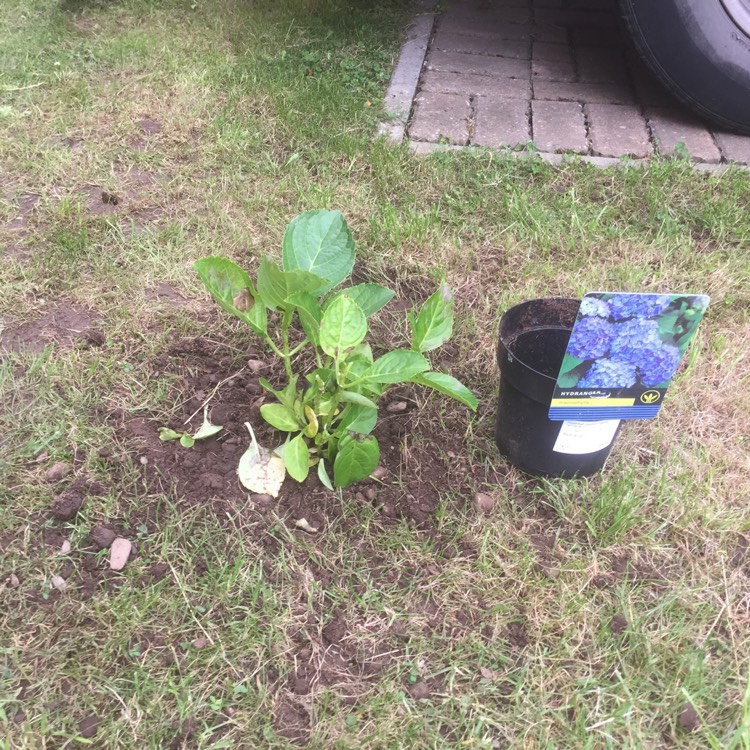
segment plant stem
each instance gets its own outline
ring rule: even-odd
[[[290,382],[293,378],[293,374],[291,366],[291,356],[289,345],[289,328],[291,324],[293,313],[293,309],[288,309],[283,311],[282,326],[282,337],[284,366],[288,381]]]

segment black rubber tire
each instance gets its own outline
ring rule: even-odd
[[[639,51],[653,72],[675,96],[702,116],[728,129],[750,134],[750,35],[735,23],[720,0],[619,0],[626,27]]]

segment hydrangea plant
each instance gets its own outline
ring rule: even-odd
[[[367,340],[369,318],[390,302],[395,292],[372,282],[339,288],[353,270],[355,251],[353,237],[340,211],[315,210],[299,214],[286,228],[282,245],[282,268],[269,258],[261,260],[255,284],[247,273],[227,258],[211,257],[197,261],[194,268],[220,307],[248,325],[283,363],[287,383],[280,389],[261,377],[260,383],[275,400],[260,407],[263,420],[287,436],[274,455],[259,446],[249,424],[252,445],[240,463],[240,480],[252,491],[277,491],[285,473],[301,483],[313,466],[326,487],[345,487],[370,475],[379,463],[379,445],[372,433],[378,419],[378,401],[393,384],[408,382],[426,386],[451,397],[475,410],[478,403],[470,390],[449,374],[432,371],[424,354],[439,347],[451,336],[453,323],[453,297],[444,282],[415,315],[411,314],[411,345],[376,356]],[[297,371],[301,363],[312,363],[306,372]]]
[[[637,385],[651,387],[664,387],[676,372],[683,351],[692,336],[704,310],[705,298],[698,296],[680,296],[641,294],[601,294],[588,294],[582,301],[574,328],[570,338],[558,383],[559,387],[602,388],[629,388]]]

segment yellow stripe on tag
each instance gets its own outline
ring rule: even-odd
[[[578,407],[582,406],[587,407],[610,407],[633,406],[635,402],[635,398],[597,398],[564,398],[552,399],[551,406],[556,407]]]

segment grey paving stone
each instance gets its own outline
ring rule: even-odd
[[[449,26],[442,26],[435,35],[432,44],[433,48],[446,51],[506,57],[529,60],[531,49],[529,41],[514,39],[505,39],[497,35],[478,36],[474,34],[467,34],[451,31]]]
[[[585,154],[588,150],[588,143],[584,115],[581,105],[576,102],[532,101],[532,123],[533,139],[537,148],[541,151],[554,153],[569,152]]]
[[[703,123],[686,110],[674,108],[654,107],[646,110],[646,116],[656,143],[657,150],[661,155],[673,156],[678,154],[677,144],[682,143],[693,160],[715,163],[720,161],[721,155],[712,135]]]
[[[496,8],[528,8],[532,7],[532,0],[451,0],[445,4],[450,9],[462,9],[471,10],[475,12],[480,12]]]
[[[493,8],[473,11],[465,8],[450,8],[445,12],[443,17],[448,21],[452,19],[469,18],[473,18],[497,24],[525,24],[530,23],[533,19],[531,10],[527,8],[519,8],[506,7],[502,8]]]
[[[576,75],[571,47],[566,44],[553,44],[541,42],[534,42],[532,48],[532,75],[534,79],[550,81],[575,81]]]
[[[531,38],[531,24],[510,24],[469,16],[459,16],[447,18],[443,15],[440,19],[439,28],[448,30],[454,33],[459,33],[480,36],[498,37],[504,39],[527,41]]]
[[[533,86],[534,98],[540,100],[627,104],[634,103],[634,98],[629,86],[622,84],[609,84],[574,82],[557,82],[535,81]]]
[[[627,70],[624,56],[620,50],[615,48],[582,46],[578,45],[574,48],[580,82],[623,82],[627,80]]]
[[[468,141],[468,120],[471,114],[469,96],[462,94],[436,93],[428,92],[419,95],[415,100],[415,107],[409,131],[411,138],[418,140],[436,142],[444,139],[454,144],[465,145]]]
[[[530,65],[528,61],[509,58],[493,57],[482,55],[475,55],[437,50],[433,50],[428,53],[426,64],[428,69],[432,70],[456,72],[469,74],[516,78],[528,78],[530,74]]]
[[[573,9],[594,10],[601,12],[617,13],[616,3],[612,0],[568,0],[568,7]]]
[[[587,104],[584,109],[588,119],[590,140],[593,153],[600,156],[611,157],[629,156],[635,158],[645,158],[653,153],[645,121],[635,105],[600,104]]]
[[[531,32],[531,36],[534,41],[548,43],[563,44],[567,44],[569,40],[569,34],[567,29],[561,26],[549,24],[535,23]]]
[[[715,131],[714,136],[723,156],[726,160],[740,164],[750,165],[750,137],[722,131]]]
[[[438,71],[425,71],[422,76],[421,90],[426,92],[449,93],[488,96],[506,99],[531,99],[531,85],[529,80],[517,78],[507,78]]]
[[[578,44],[590,46],[601,46],[611,48],[620,48],[624,46],[626,42],[618,28],[608,28],[581,26],[575,26],[571,30],[572,39],[574,44]]]
[[[534,14],[535,21],[542,23],[548,23],[572,28],[579,27],[617,28],[617,17],[611,13],[594,11],[576,10],[566,8],[561,10],[551,9],[537,9]]]
[[[550,43],[538,41],[534,41],[532,47],[532,58],[535,60],[550,62],[572,62],[573,58],[571,46],[566,43]]]
[[[529,102],[521,100],[503,100],[492,97],[478,97],[475,106],[475,124],[472,142],[477,145],[492,147],[508,146],[512,147],[531,141],[531,135],[529,121]]]

